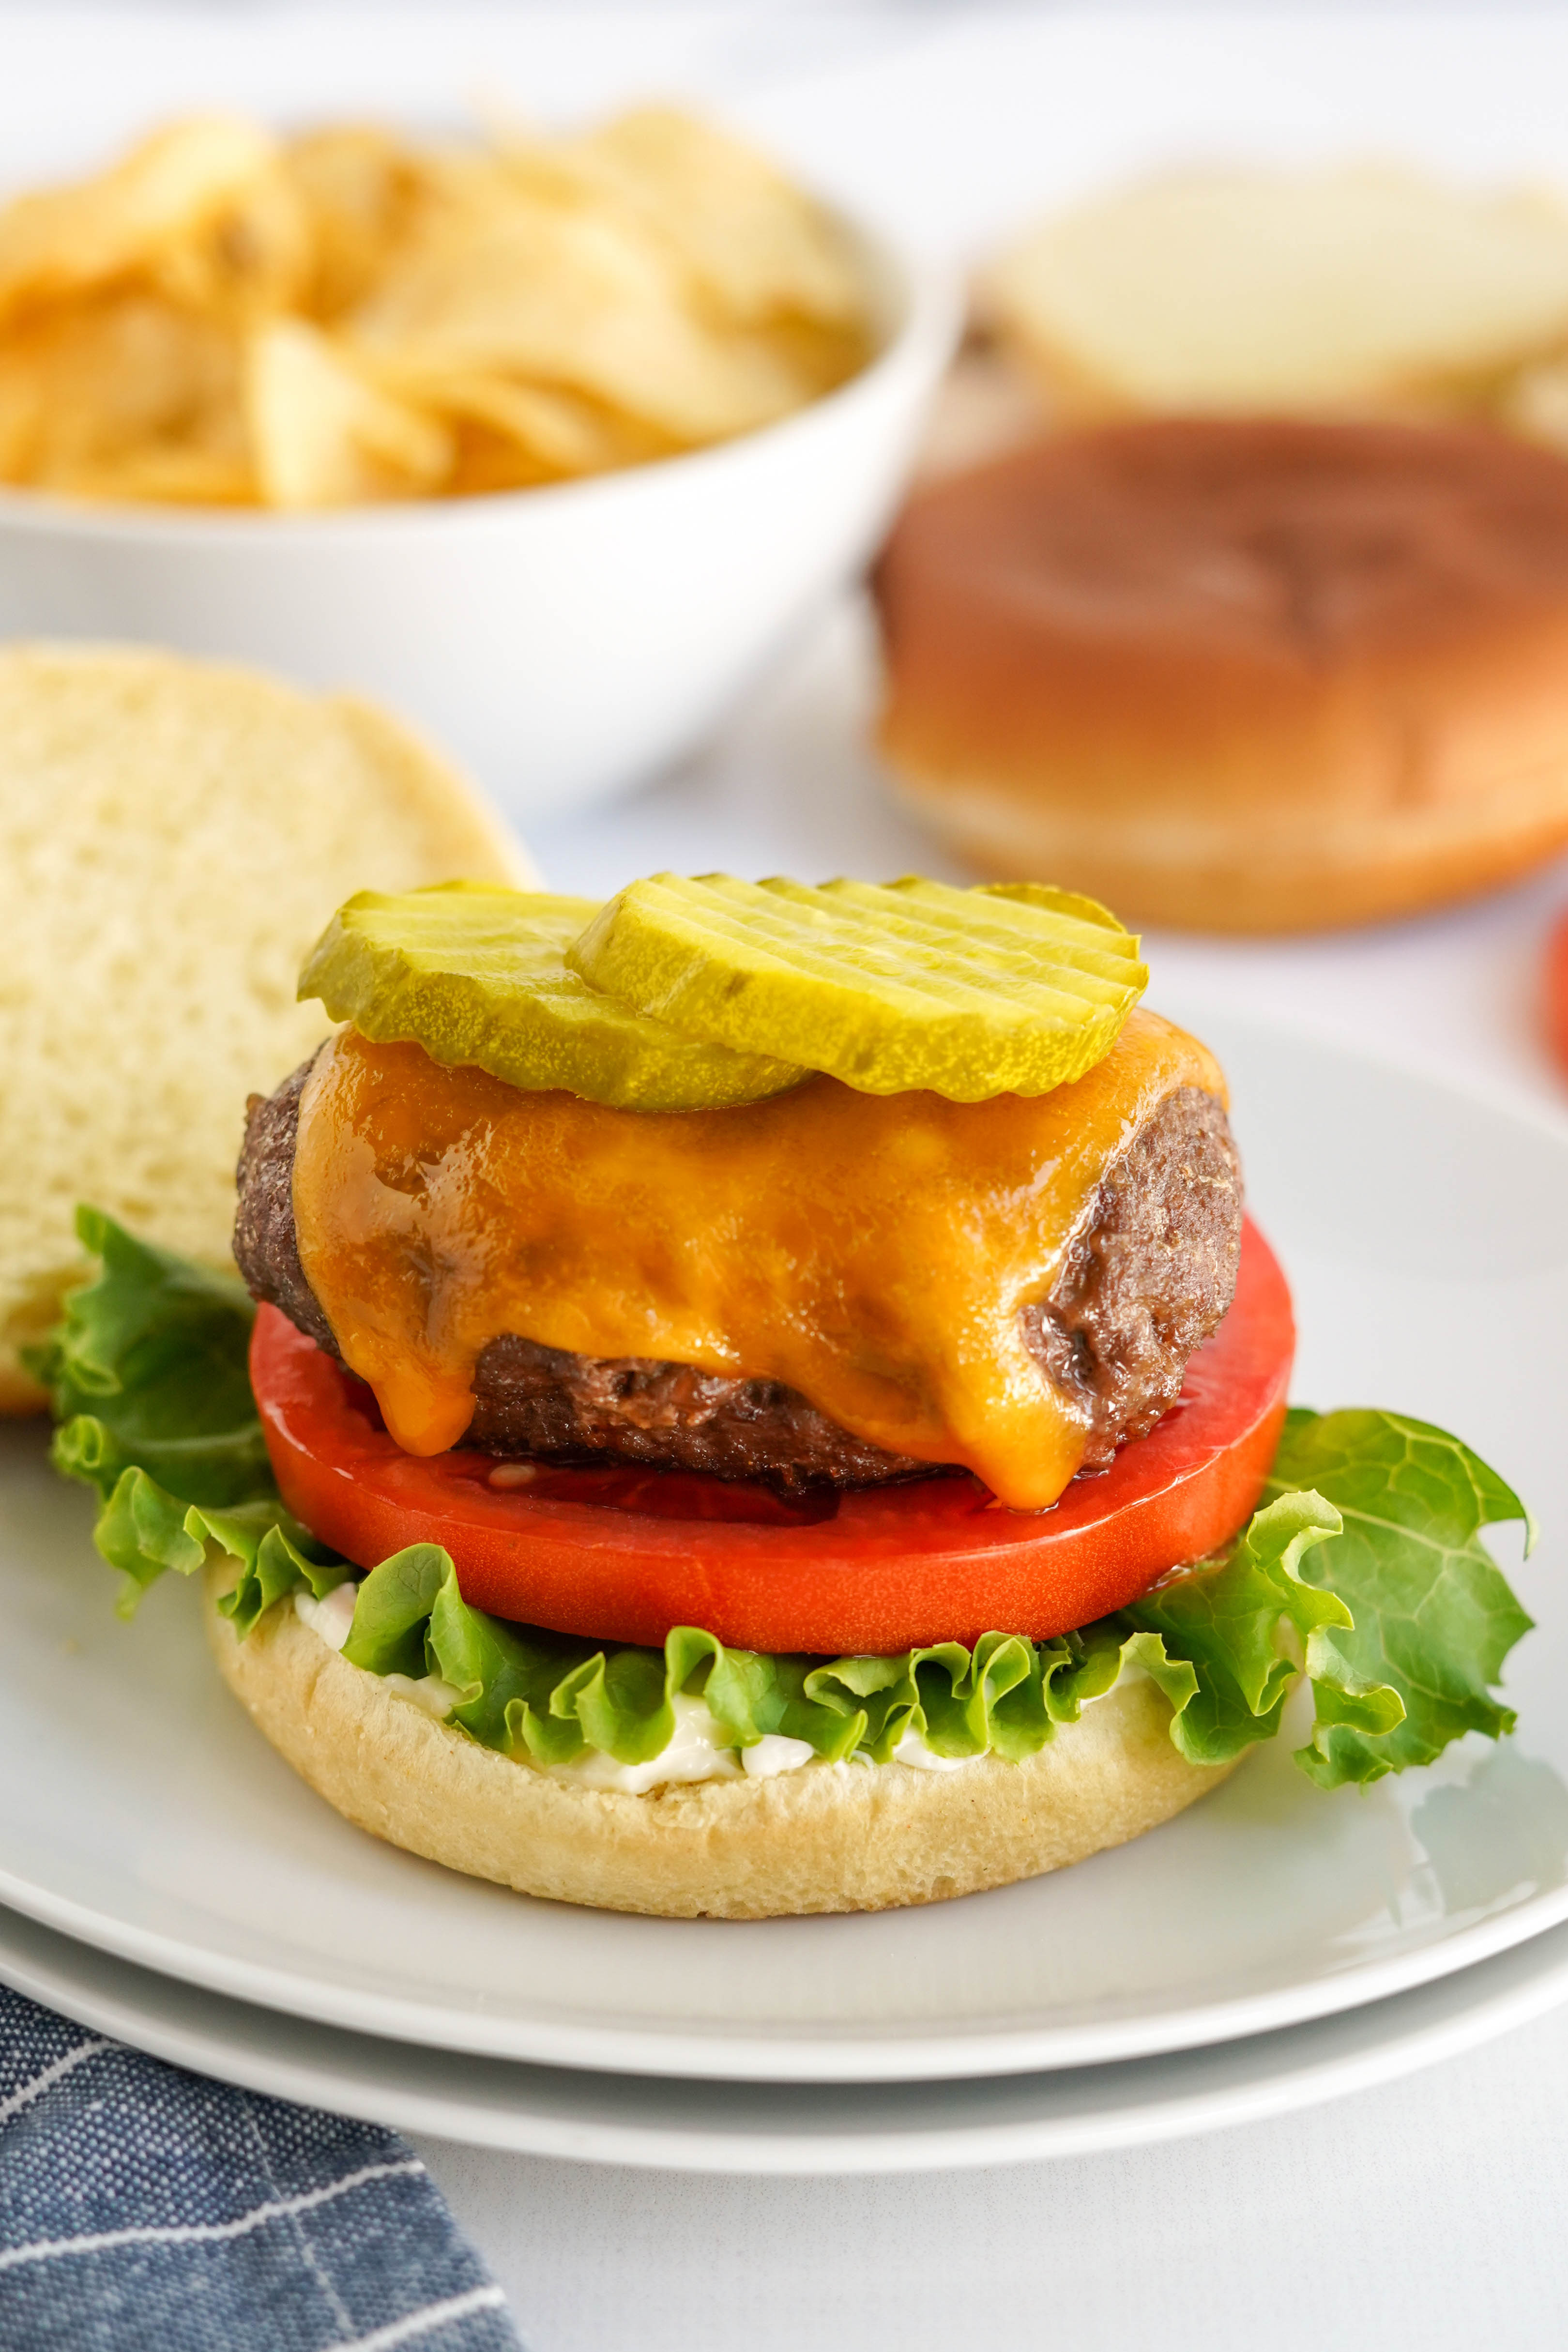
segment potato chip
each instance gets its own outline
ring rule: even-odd
[[[854,331],[863,344],[865,287],[842,229],[763,157],[734,139],[673,109],[647,108],[628,112],[577,143],[570,152],[597,164],[622,202],[669,243],[706,295],[739,324],[761,325],[787,313]]]
[[[179,238],[197,231],[271,166],[277,145],[268,133],[242,119],[214,114],[179,121],[152,135],[117,165],[92,180],[18,197],[0,214],[0,319],[32,304],[105,285],[166,251]]]
[[[38,373],[26,354],[0,349],[0,481],[11,483],[29,480],[36,467],[39,435],[45,411],[45,394]]]
[[[262,172],[195,233],[160,252],[148,269],[149,281],[177,305],[241,326],[300,307],[316,278],[316,243],[311,217],[300,192],[278,163]]]
[[[645,462],[763,425],[815,398],[862,364],[868,347],[862,289],[849,241],[821,209],[746,148],[668,110],[645,110],[584,136],[415,146],[372,124],[332,125],[281,142],[240,119],[211,113],[170,124],[97,176],[21,198],[0,212],[0,478],[82,496],[319,508],[364,500],[520,488]]]
[[[536,488],[570,478],[534,455],[525,444],[474,418],[459,416],[452,420],[455,452],[450,474],[444,488],[447,495],[465,497],[483,496]]]
[[[301,320],[276,320],[251,336],[246,352],[245,403],[252,440],[256,478],[264,499],[276,507],[298,509],[336,506],[399,492],[404,495],[434,490],[450,468],[454,453],[453,438],[436,419],[378,389],[353,372],[324,334]]]
[[[537,480],[586,475],[670,454],[674,445],[668,436],[635,418],[573,392],[522,383],[498,374],[421,372],[418,368],[392,374],[393,386],[452,421],[478,427],[516,448]]]
[[[256,505],[258,501],[255,475],[246,456],[176,440],[149,444],[102,462],[79,463],[49,485],[76,498],[113,502],[141,502],[210,506]]]
[[[322,130],[294,140],[282,164],[309,221],[313,250],[312,278],[304,306],[316,320],[329,320],[368,298],[440,201],[441,178],[426,159],[374,126],[351,125]]]
[[[554,143],[503,129],[501,151],[517,188],[540,201],[610,217],[680,272],[687,310],[714,330],[737,331],[741,344],[785,373],[793,384],[791,407],[821,395],[864,365],[869,350],[863,285],[847,238],[827,215],[790,185],[770,164],[735,142],[674,110],[650,109],[624,116],[600,133]]]
[[[608,215],[544,204],[518,191],[485,221],[445,228],[429,240],[350,322],[354,339],[373,359],[431,370],[513,373],[576,388],[664,428],[677,441],[694,443],[723,437],[770,421],[800,404],[793,373],[764,346],[716,336],[684,307],[677,273],[653,248]]]
[[[167,455],[173,448],[199,451],[227,476],[246,470],[236,345],[222,328],[139,292],[112,293],[45,319],[0,342],[0,475],[10,480],[32,480],[49,488],[94,496],[106,468],[121,467],[133,453]]]

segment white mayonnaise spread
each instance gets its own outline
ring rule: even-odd
[[[741,1752],[742,1766],[747,1778],[759,1780],[770,1778],[812,1762],[815,1753],[808,1742],[780,1734],[763,1735],[754,1745]]]
[[[444,1719],[460,1701],[461,1692],[440,1676],[433,1674],[414,1679],[394,1672],[380,1677],[384,1686],[394,1695],[419,1706],[437,1719]]]
[[[297,1615],[334,1651],[341,1652],[350,1634],[359,1586],[350,1578],[336,1587],[319,1601],[307,1590],[301,1588],[294,1597]]]
[[[943,1772],[958,1769],[981,1759],[977,1757],[946,1757],[931,1749],[922,1737],[912,1729],[906,1729],[892,1751],[893,1760],[919,1770]]]
[[[296,1614],[331,1648],[340,1654],[349,1637],[357,1597],[357,1583],[351,1579],[336,1587],[319,1601],[303,1589],[295,1594]],[[379,1678],[392,1694],[413,1703],[437,1718],[444,1717],[459,1700],[460,1692],[439,1675],[428,1675],[418,1679],[393,1672]]]
[[[559,1780],[589,1788],[640,1796],[657,1787],[739,1778],[765,1780],[800,1769],[816,1760],[810,1743],[780,1734],[767,1735],[738,1754],[702,1698],[682,1694],[674,1698],[674,1733],[663,1752],[646,1762],[628,1766],[592,1748],[569,1763],[533,1767]],[[349,1637],[358,1585],[349,1580],[319,1601],[303,1589],[295,1595],[296,1614],[332,1649],[340,1652]],[[380,1678],[391,1692],[436,1717],[444,1717],[459,1700],[458,1691],[437,1675],[413,1678],[394,1672]],[[981,1759],[945,1757],[934,1751],[918,1733],[906,1729],[894,1751],[892,1760],[920,1771],[946,1772],[961,1769]],[[1123,1682],[1143,1677],[1144,1669],[1130,1664],[1120,1677]],[[860,1766],[872,1763],[862,1752],[849,1760]]]
[[[635,1795],[644,1794],[654,1787],[741,1777],[742,1764],[727,1737],[702,1698],[681,1694],[671,1701],[675,1720],[673,1738],[657,1757],[640,1764],[623,1765],[604,1751],[590,1748],[569,1763],[544,1767],[553,1777],[581,1786]],[[809,1757],[805,1743],[789,1743],[802,1748]]]

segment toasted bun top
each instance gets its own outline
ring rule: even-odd
[[[295,1003],[297,969],[336,907],[357,887],[400,889],[459,875],[525,880],[531,870],[499,823],[451,770],[382,712],[346,698],[315,698],[246,671],[141,652],[31,646],[0,652],[0,1061],[5,1073],[5,1151],[0,1164],[0,1409],[28,1410],[41,1401],[21,1370],[16,1349],[52,1319],[60,1291],[81,1269],[71,1217],[87,1199],[162,1244],[212,1263],[228,1263],[235,1163],[248,1090],[269,1087],[321,1037],[320,1006]]]
[[[895,667],[919,658],[958,663],[999,625],[1015,636],[1078,638],[1096,649],[1131,646],[1315,667],[1465,639],[1568,610],[1568,465],[1552,454],[1482,429],[1260,419],[1157,420],[1048,441],[935,488],[913,503],[892,536],[880,581]]]

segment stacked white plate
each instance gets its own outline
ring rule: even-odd
[[[273,1756],[224,1690],[205,1656],[193,1593],[169,1580],[124,1626],[89,1539],[89,1497],[53,1477],[37,1429],[6,1430],[0,1465],[0,1978],[85,2021],[204,2072],[406,2127],[538,2153],[671,2166],[804,2171],[962,2164],[1103,2147],[1253,2117],[1391,2075],[1496,2032],[1568,1995],[1568,1605],[1559,1570],[1568,1512],[1568,1131],[1426,1077],[1169,997],[1218,1050],[1230,1075],[1252,1205],[1292,1276],[1302,1338],[1294,1393],[1311,1404],[1385,1403],[1459,1431],[1531,1500],[1548,1533],[1522,1568],[1512,1530],[1492,1538],[1538,1623],[1508,1671],[1520,1730],[1501,1746],[1467,1740],[1431,1770],[1325,1796],[1292,1767],[1286,1736],[1165,1830],[1054,1878],[915,1913],[738,1925],[626,1918],[528,1902],[392,1851],[341,1822]]]

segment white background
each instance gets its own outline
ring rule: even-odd
[[[425,2145],[432,2168],[499,2273],[533,2352],[785,2352],[809,2346],[1161,2347],[1161,2352],[1295,2352],[1346,2345],[1552,2352],[1568,2343],[1568,2015],[1561,2014],[1430,2074],[1293,2118],[1161,2147],[993,2172],[882,2180],[747,2181],[579,2168]],[[1469,174],[1568,178],[1568,18],[1555,11],[1197,15],[739,6],[701,9],[352,12],[12,12],[0,20],[0,176],[71,162],[172,105],[222,98],[288,112],[388,108],[430,115],[481,95],[546,113],[660,89],[716,98],[833,187],[931,248],[968,253],[1022,213],[1153,163],[1220,154],[1405,153]],[[870,691],[858,616],[831,615],[710,755],[630,807],[556,829],[535,845],[560,887],[605,887],[653,865],[878,873],[936,862],[883,807],[853,734]],[[1241,993],[1289,1021],[1395,1047],[1550,1109],[1564,1102],[1538,1036],[1539,948],[1568,887],[1561,871],[1478,908],[1352,940],[1234,950],[1152,941],[1155,974]]]

